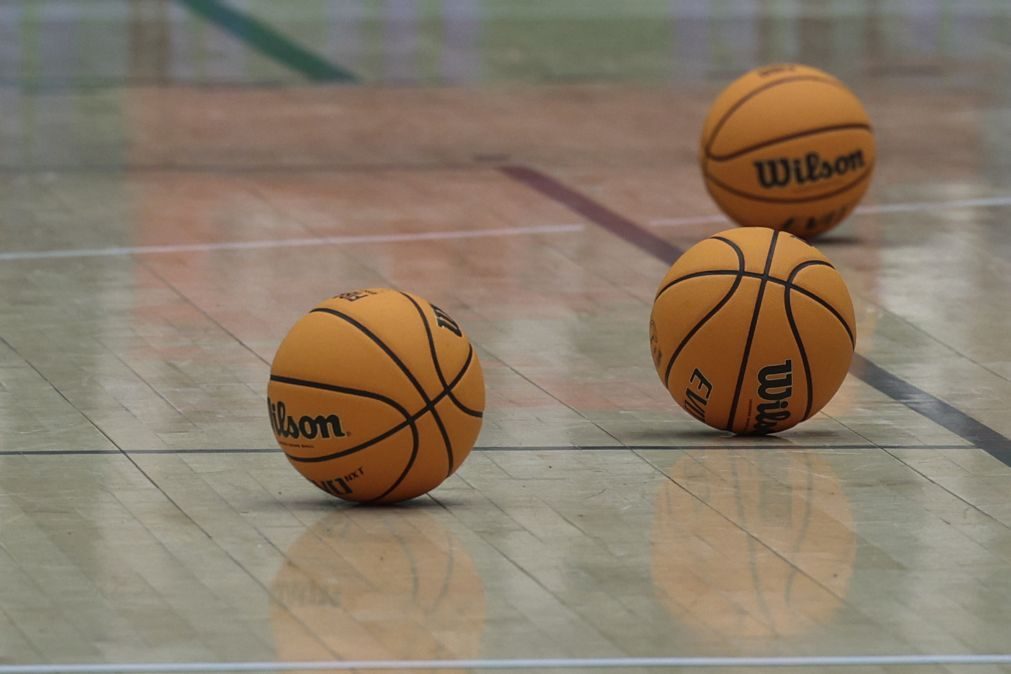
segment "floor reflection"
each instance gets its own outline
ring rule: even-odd
[[[832,621],[848,592],[856,554],[851,506],[830,463],[821,456],[801,452],[775,453],[717,451],[685,455],[666,472],[672,478],[658,491],[652,534],[652,576],[657,593],[676,619],[689,628],[735,638],[800,636]]]
[[[319,659],[424,659],[473,658],[479,654],[486,613],[484,588],[471,556],[453,534],[434,516],[417,508],[363,509],[357,508],[332,512],[313,525],[288,548],[285,562],[270,586],[276,602],[270,609],[278,661],[293,661]]]

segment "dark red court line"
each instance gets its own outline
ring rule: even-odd
[[[988,453],[1005,464],[1011,466],[1011,440],[946,402],[924,391],[882,368],[858,353],[854,353],[850,373],[887,396],[929,419]],[[527,186],[548,198],[565,206],[667,264],[671,264],[683,253],[681,249],[644,228],[635,222],[615,212],[545,173],[523,166],[506,166],[499,169],[507,176]]]
[[[584,195],[564,185],[548,175],[527,167],[519,166],[504,166],[499,169],[509,177],[532,188],[555,201],[559,202],[615,235],[660,259],[674,261],[683,251],[659,236],[641,227],[634,222]]]

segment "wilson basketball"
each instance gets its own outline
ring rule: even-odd
[[[484,404],[483,376],[476,352],[456,322],[443,310],[412,294],[389,289],[364,289],[338,295],[321,303],[295,324],[278,348],[273,362],[268,389],[268,407],[275,438],[293,466],[316,486],[337,497],[353,501],[388,503],[414,498],[436,487],[459,467],[469,453],[480,430]]]
[[[808,238],[832,228],[852,212],[868,188],[875,160],[875,142],[869,118],[858,98],[838,79],[820,70],[802,65],[785,64],[756,68],[732,83],[716,98],[705,121],[701,139],[700,161],[707,189],[721,209],[738,225],[770,227]]]
[[[689,413],[712,427],[737,433],[760,434],[784,431],[816,413],[832,398],[846,376],[855,344],[854,310],[845,282],[829,260],[811,245],[787,233],[758,227],[723,231],[691,247],[674,264],[660,283],[650,320],[650,347],[658,374],[671,395]]]

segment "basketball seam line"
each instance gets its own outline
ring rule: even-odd
[[[794,310],[790,292],[795,288],[794,281],[800,273],[809,267],[834,267],[823,260],[809,260],[794,267],[787,278],[788,282],[784,296],[784,301],[787,311],[787,318],[794,333],[794,338],[797,342],[797,348],[801,353],[801,361],[804,366],[804,376],[808,386],[808,399],[804,409],[804,416],[803,421],[811,416],[811,408],[814,403],[814,378],[811,372],[811,364],[808,360],[808,354],[801,339],[801,330],[794,318]],[[853,333],[849,331],[848,326],[841,316],[835,314],[842,324],[847,327],[846,331],[849,336],[850,343],[855,350],[856,342],[853,338]]]
[[[735,389],[726,429],[730,431],[733,425],[742,388],[754,335],[760,315],[761,306],[763,301],[765,288],[768,281],[779,233],[773,230],[762,280],[759,287],[752,319],[746,341],[737,383]]]
[[[440,383],[448,394],[450,401],[463,411],[472,416],[480,416],[457,401],[448,384],[442,371],[435,345],[432,329],[420,305],[408,294],[401,292],[404,297],[413,305],[422,321],[425,330],[434,368]],[[452,474],[455,469],[455,459],[451,439],[445,437],[448,462],[447,477]],[[463,369],[468,368],[473,352],[472,346]],[[429,303],[430,308],[433,306]]]
[[[413,375],[394,352],[375,334],[364,325],[349,315],[329,308],[318,307],[313,309],[310,313],[323,313],[342,319],[356,328],[382,350],[410,381],[426,404],[430,403],[427,394]],[[373,499],[369,499],[370,502],[381,500],[394,491],[403,481],[412,468],[420,449],[419,444],[420,440],[415,418],[401,423],[400,430],[406,422],[412,430],[412,448],[404,469],[391,486],[378,496]],[[445,436],[445,431],[437,414],[433,409],[433,416],[438,426]],[[358,449],[359,451],[380,441],[374,438],[370,443]],[[391,437],[388,430],[384,437]]]
[[[292,456],[285,451],[286,455],[294,461],[302,463],[319,463],[349,455],[363,450],[387,438],[409,426],[413,427],[418,420],[431,410],[447,396],[448,392],[460,382],[467,371],[473,359],[473,348],[471,347],[468,357],[461,371],[445,390],[428,403],[413,414],[392,400],[393,404],[404,417],[403,421],[377,436],[351,448],[319,457],[304,457]],[[312,381],[271,375],[271,380],[292,385],[344,393],[349,391],[339,387]]]
[[[433,338],[427,320],[418,304],[409,296],[404,292],[399,293],[410,302],[416,309],[424,327],[431,352],[434,367],[438,378],[445,391],[450,391],[439,367],[437,360]],[[443,432],[443,438],[448,462],[447,477],[452,474],[455,462],[454,454],[451,440],[448,435],[448,431],[442,429],[440,423],[440,428]],[[451,392],[448,397],[452,398]]]
[[[398,432],[409,425],[413,427],[418,415],[413,415],[405,408],[397,402],[380,395],[354,389],[278,375],[271,375],[269,380],[289,385],[324,390],[376,399],[385,402],[395,409],[404,417],[404,421],[397,426],[356,446],[340,452],[318,457],[300,457],[289,454],[282,446],[282,450],[291,460],[302,463],[318,463],[345,456],[361,451],[385,439],[394,433]]]
[[[791,284],[771,275],[767,280],[777,285],[786,286],[816,302],[832,314],[838,321],[846,332],[849,339],[855,346],[855,337],[851,328],[846,321],[831,304],[816,294],[800,285]],[[754,272],[737,272],[730,270],[713,270],[702,272],[697,272],[674,280],[661,290],[661,294],[681,281],[692,280],[698,278],[713,276],[740,276],[746,278],[763,279],[764,275]],[[827,266],[834,268],[831,264],[823,263]]]
[[[771,82],[749,92],[736,101],[723,115],[714,127],[709,139],[705,143],[704,153],[706,158],[710,157],[710,151],[719,133],[730,117],[748,101],[767,90],[788,83],[800,81],[813,81],[825,83],[846,89],[841,83],[835,80],[814,75],[798,75],[796,76],[788,77]]]
[[[822,133],[837,131],[859,129],[871,132],[873,127],[866,123],[845,123],[815,128],[770,139],[728,154],[720,155],[707,155],[705,160],[713,162],[725,162],[757,150],[784,142]]]
[[[434,335],[430,324],[421,307],[407,293],[402,293],[412,302],[419,313],[425,328],[435,369],[441,384],[445,388],[447,384],[445,377],[438,359],[434,341]],[[464,413],[479,418],[483,416],[482,412],[472,409],[461,403],[451,391],[449,395],[450,400]],[[430,308],[434,309],[434,305],[428,303]]]
[[[721,237],[711,237],[729,245],[734,251],[738,257],[739,269],[734,282],[728,292],[714,308],[693,327],[680,343],[671,356],[665,369],[663,380],[665,387],[669,390],[669,379],[674,364],[680,354],[694,335],[730,300],[740,285],[743,275],[745,264],[743,252],[738,246],[729,240]],[[663,291],[656,296],[658,300]]]
[[[669,289],[681,281],[690,280],[695,278],[707,276],[716,273],[720,275],[734,275],[732,274],[747,275],[743,258],[743,251],[732,241],[721,236],[715,235],[708,238],[714,240],[722,242],[730,246],[735,254],[738,258],[738,270],[707,270],[699,272],[694,272],[677,278],[660,288],[657,292],[654,298],[654,302],[658,300]]]
[[[420,451],[419,445],[420,441],[415,423],[412,421],[410,426],[414,435],[414,441],[411,453],[403,470],[396,480],[380,495],[372,499],[367,499],[366,502],[373,503],[381,500],[385,498],[399,487],[410,472],[415,462]]]
[[[414,440],[412,452],[402,473],[397,479],[385,492],[373,499],[370,499],[366,502],[375,502],[383,499],[399,487],[410,472],[420,451],[419,444],[420,440],[416,426],[416,422],[420,415],[410,421]],[[471,347],[464,365],[456,379],[452,382],[451,386],[446,389],[430,403],[433,417],[439,425],[446,443],[447,449],[451,451],[448,437],[435,408],[437,404],[447,392],[461,380],[468,369],[473,356],[473,348]]]
[[[340,318],[357,328],[383,350],[409,380],[427,405],[431,401],[427,393],[413,374],[393,351],[379,337],[363,324],[347,314],[333,309],[322,307],[316,307],[309,313],[323,313]],[[437,410],[433,407],[431,411],[433,418],[448,449],[450,444],[448,433]],[[402,481],[403,475],[398,482]]]
[[[871,161],[862,175],[853,181],[833,191],[815,196],[799,198],[773,198],[756,195],[733,188],[715,177],[708,171],[704,171],[704,176],[707,181],[734,195],[748,200],[779,204],[803,203],[823,200],[851,190],[861,182],[869,178],[875,166],[875,162]]]
[[[393,407],[406,417],[409,416],[407,409],[391,398],[374,392],[354,388],[328,384],[281,375],[270,374],[269,380],[277,382],[323,389],[335,392],[374,399]]]
[[[806,388],[806,402],[803,416],[799,421],[803,421],[810,417],[813,402],[813,380],[809,362],[804,345],[801,339],[798,327],[793,314],[791,298],[791,288],[788,284],[784,289],[784,305],[786,317],[797,346],[805,376]],[[792,281],[798,271],[807,266],[822,263],[818,261],[809,261],[796,266],[788,278]]]

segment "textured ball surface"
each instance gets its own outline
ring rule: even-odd
[[[295,324],[277,350],[271,369],[267,400],[274,436],[294,467],[320,489],[345,500],[385,503],[413,498],[432,490],[457,469],[470,452],[480,430],[484,405],[484,383],[478,356],[457,323],[443,311],[413,294],[387,289],[365,289],[338,295],[321,303]]]
[[[700,242],[684,253],[668,271],[657,292],[650,320],[650,347],[658,374],[671,395],[686,411],[710,426],[738,433],[762,434],[786,430],[816,413],[833,397],[847,374],[855,343],[854,310],[845,282],[826,257],[805,241],[786,233],[763,228],[726,230]]]
[[[800,65],[784,64],[754,69],[729,85],[714,101],[705,121],[701,139],[700,161],[707,189],[721,209],[738,225],[778,228],[808,239],[833,227],[851,213],[867,190],[875,160],[875,142],[869,118],[858,98],[836,78],[820,70]]]

